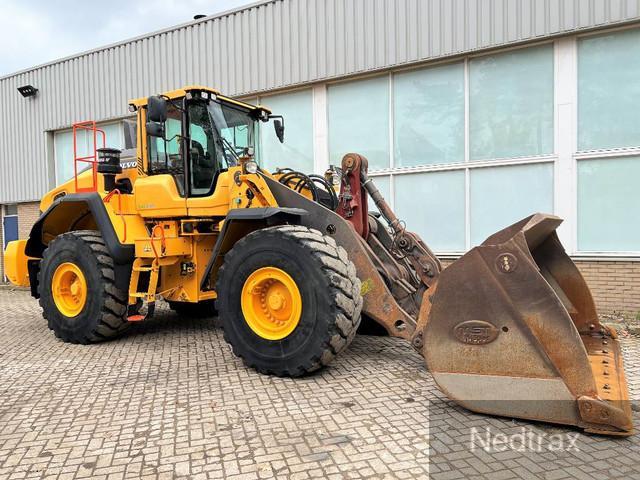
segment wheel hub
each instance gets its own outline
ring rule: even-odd
[[[263,338],[270,340],[279,340],[291,334],[298,324],[300,320],[302,309],[302,298],[299,290],[294,280],[284,271],[275,267],[263,267],[253,272],[246,280],[241,295],[241,307],[245,320],[254,333]]]
[[[73,263],[66,262],[59,265],[56,269],[53,275],[51,285],[52,295],[56,306],[60,312],[67,317],[73,318],[81,313],[86,303],[87,297],[87,283],[84,275],[78,266]]]

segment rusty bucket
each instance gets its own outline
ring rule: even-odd
[[[555,232],[562,220],[551,215],[535,214],[493,235],[443,271],[434,287],[427,292],[431,302],[424,334],[424,354],[428,367],[441,390],[453,400],[469,410],[490,414],[578,426],[589,432],[629,436],[633,430],[631,412],[620,347],[615,331],[600,324],[592,296],[580,272],[565,252]]]

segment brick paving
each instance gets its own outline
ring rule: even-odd
[[[152,321],[136,326],[121,339],[92,346],[62,344],[47,328],[37,304],[25,292],[0,290],[0,479],[37,478],[238,478],[428,478],[454,479],[459,478],[640,478],[640,438],[620,439],[579,435],[577,452],[490,452],[469,449],[469,429],[473,426],[513,434],[524,428],[547,434],[577,434],[576,430],[471,414],[449,403],[435,386],[421,359],[401,340],[377,337],[357,337],[351,347],[328,368],[307,378],[293,380],[264,376],[245,368],[226,345],[216,320],[185,320],[163,308]],[[640,399],[640,339],[623,340],[631,398]],[[634,422],[640,426],[640,415],[635,407]]]

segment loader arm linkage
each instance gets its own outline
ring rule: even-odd
[[[439,261],[418,235],[406,230],[367,175],[367,160],[358,154],[347,154],[342,161],[343,179],[338,213],[354,225],[354,230],[361,234],[361,248],[355,251],[342,243],[354,259],[363,283],[364,313],[383,325],[391,335],[406,338],[423,356],[439,388],[454,401],[473,411],[577,426],[590,432],[617,435],[630,435],[633,431],[631,412],[620,347],[615,331],[600,324],[592,296],[580,272],[564,250],[555,232],[562,220],[551,215],[535,214],[495,234],[443,270]],[[376,215],[367,215],[367,194],[372,198],[386,225]],[[368,216],[368,228],[356,228],[362,216]],[[370,276],[371,265],[384,281],[377,281]],[[402,312],[412,320],[396,319],[394,312]],[[362,263],[369,263],[366,275],[361,270]],[[376,288],[381,284],[386,290],[381,296]],[[387,316],[379,316],[380,301]]]

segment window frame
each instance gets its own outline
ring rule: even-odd
[[[314,122],[315,170],[320,173],[329,167],[329,153],[327,87],[333,84],[356,81],[373,77],[387,76],[389,87],[389,133],[390,139],[389,166],[384,169],[370,170],[371,178],[389,177],[389,197],[386,201],[395,209],[395,176],[401,175],[465,169],[465,221],[467,250],[470,246],[470,173],[472,169],[545,163],[553,165],[553,213],[565,219],[557,232],[568,254],[577,260],[606,261],[617,260],[640,261],[640,248],[636,251],[579,251],[577,237],[577,167],[580,160],[613,157],[640,156],[640,146],[584,151],[578,151],[578,73],[577,69],[578,55],[577,43],[580,38],[611,33],[628,29],[640,29],[640,23],[626,25],[559,37],[542,39],[541,41],[432,61],[424,61],[383,71],[367,72],[343,78],[329,80],[312,85],[314,97]],[[546,155],[469,161],[469,61],[473,58],[544,45],[552,43],[554,64],[553,93],[553,153]],[[465,95],[465,162],[454,164],[437,164],[413,167],[395,167],[393,83],[395,74],[413,70],[440,66],[464,61]],[[467,251],[445,251],[437,250],[438,256],[445,259],[458,257]],[[259,99],[274,93],[281,94],[310,87],[305,85],[261,94]]]
[[[573,173],[571,180],[572,196],[566,201],[571,203],[570,209],[572,216],[571,232],[569,253],[575,258],[581,260],[613,260],[640,261],[640,249],[635,251],[578,250],[578,164],[584,160],[594,160],[610,158],[640,157],[640,146],[628,147],[619,147],[584,150],[579,149],[578,136],[579,116],[578,93],[579,86],[578,81],[579,41],[584,38],[591,38],[628,30],[640,30],[640,26],[638,23],[578,34],[567,39],[568,46],[572,51],[571,57],[574,63],[574,74],[571,78],[570,84],[573,88],[574,100],[571,105],[572,109],[571,113],[573,122],[572,149],[570,161],[570,166]]]
[[[386,200],[395,211],[395,177],[400,175],[461,170],[465,172],[465,229],[464,250],[438,250],[437,254],[444,258],[457,258],[473,247],[471,235],[470,180],[472,170],[479,168],[485,168],[537,164],[551,164],[556,165],[558,158],[557,140],[559,136],[557,119],[557,106],[556,95],[557,81],[556,76],[557,54],[556,42],[552,38],[541,41],[488,52],[482,52],[454,59],[450,59],[393,70],[385,74],[389,79],[389,133],[390,139],[389,166],[385,169],[370,170],[369,175],[375,181],[375,177],[388,176],[390,184],[390,198]],[[550,44],[553,50],[554,68],[553,97],[553,153],[548,154],[506,158],[497,158],[478,160],[470,160],[470,119],[469,115],[470,99],[470,59],[496,55],[509,51],[514,51],[543,46]],[[394,78],[396,74],[446,65],[456,64],[463,63],[464,77],[464,158],[463,162],[444,164],[435,164],[411,167],[395,167],[395,160]],[[556,208],[555,189],[555,166],[554,169],[554,197],[552,201],[555,213]]]

